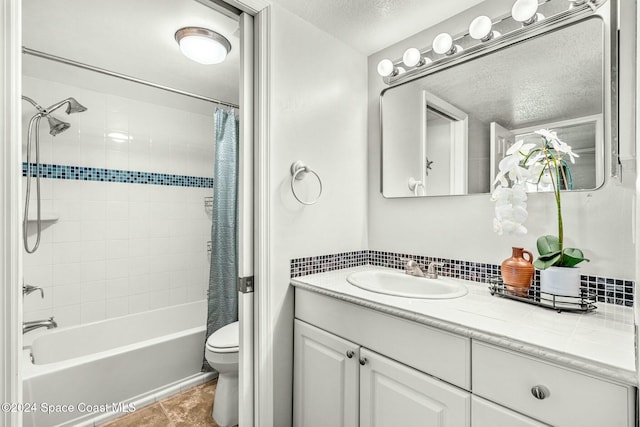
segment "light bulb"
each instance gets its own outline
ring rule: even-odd
[[[540,19],[544,19],[544,16],[536,13],[538,8],[538,0],[517,0],[514,4],[512,8],[512,15],[513,19],[526,25],[533,23]]]
[[[378,63],[377,67],[377,71],[380,76],[385,77],[389,76],[393,74],[395,68],[392,61],[388,59],[383,59]]]
[[[433,51],[438,54],[452,55],[463,49],[461,47],[453,44],[453,39],[451,35],[447,33],[439,33],[435,38],[433,42]]]
[[[492,23],[490,18],[486,16],[479,16],[472,21],[469,27],[469,34],[472,38],[477,40],[486,41],[490,40],[494,36],[494,32],[492,32]]]
[[[403,57],[403,62],[406,66],[410,67],[414,67],[418,65],[422,65],[424,63],[422,60],[420,51],[416,48],[409,48],[404,52]]]
[[[569,9],[585,4],[588,1],[586,0],[568,0],[570,4],[569,7]]]

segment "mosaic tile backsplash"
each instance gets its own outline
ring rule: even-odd
[[[438,269],[439,275],[484,283],[488,283],[490,279],[500,275],[500,266],[496,264],[481,263],[409,254],[369,250],[358,251],[294,259],[291,260],[290,272],[292,278],[340,269],[365,265],[370,265],[404,270],[407,259],[412,259],[422,266],[427,265],[431,262],[439,262],[445,265]],[[633,293],[634,285],[633,281],[597,276],[581,275],[581,282],[582,287],[595,293],[597,301],[631,307],[633,303]],[[537,270],[530,292],[537,292],[539,288],[540,278]]]
[[[213,188],[213,178],[137,171],[88,167],[75,166],[51,164],[40,164],[39,167],[32,163],[27,171],[27,163],[23,161],[22,168],[22,176],[26,177],[28,172],[31,177],[38,176],[42,178],[108,182],[130,183],[137,184],[146,184],[188,187]]]

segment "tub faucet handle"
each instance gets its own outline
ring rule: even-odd
[[[44,298],[44,292],[42,288],[40,287],[30,285],[26,284],[23,284],[23,295],[25,296],[30,294],[36,291],[40,291],[41,297],[42,298]]]

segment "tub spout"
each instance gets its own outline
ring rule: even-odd
[[[58,326],[53,317],[51,317],[47,320],[39,320],[33,321],[23,322],[23,334],[39,328],[45,327],[48,329],[56,328]]]

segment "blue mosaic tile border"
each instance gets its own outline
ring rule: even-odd
[[[110,182],[159,185],[170,186],[192,187],[209,188],[213,188],[213,178],[147,172],[124,170],[48,164],[40,164],[38,168],[32,162],[30,170],[31,177],[39,176],[42,178]],[[22,163],[22,176],[27,177],[27,162]]]
[[[398,269],[403,270],[407,259],[412,259],[422,266],[427,265],[431,262],[439,262],[445,264],[437,270],[443,276],[456,278],[484,283],[500,275],[500,265],[418,255],[369,250],[303,258],[291,259],[291,278],[312,274],[320,273],[345,268],[369,265]],[[600,302],[633,307],[634,281],[605,277],[581,275],[581,286],[596,294],[596,300]],[[533,283],[529,292],[535,294],[539,292],[540,280],[539,271],[536,271]]]

